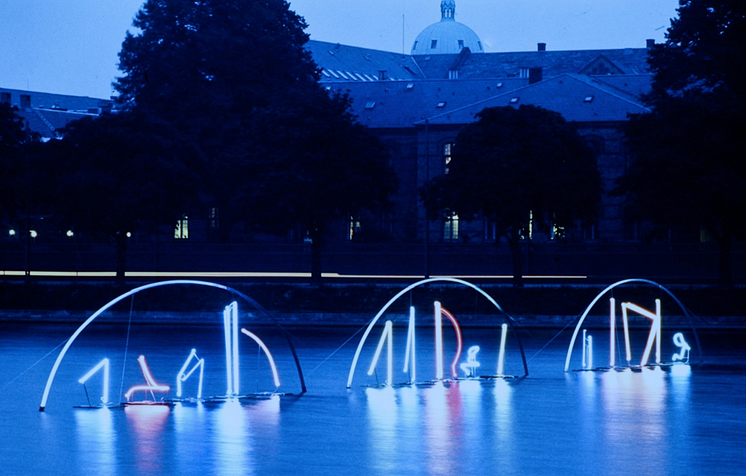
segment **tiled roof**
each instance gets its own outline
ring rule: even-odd
[[[425,79],[414,60],[412,56],[383,51],[312,40],[305,46],[311,53],[314,60],[322,69],[321,82],[336,82],[340,81],[359,82],[380,80],[379,75],[380,71],[386,71],[387,80],[402,80]]]
[[[588,76],[572,74],[564,74],[559,76],[517,89],[429,118],[429,124],[466,124],[474,121],[476,114],[486,107],[511,106],[518,107],[523,104],[537,105],[560,113],[567,121],[584,122],[622,122],[627,120],[629,114],[650,112],[630,94]]]

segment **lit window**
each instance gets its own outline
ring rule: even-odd
[[[522,78],[528,78],[529,76],[529,68],[525,67],[521,67],[519,70],[519,77]]]
[[[452,151],[453,143],[446,143],[443,148],[444,168],[444,174],[448,174],[450,171],[450,166],[452,159]]]
[[[444,221],[444,241],[457,241],[459,238],[459,217],[455,212],[447,210]]]
[[[593,101],[594,97],[593,95],[589,95],[584,98],[584,102],[587,103],[589,103]]]
[[[360,232],[361,228],[361,221],[353,216],[349,216],[348,240],[352,242],[356,234]]]
[[[174,239],[189,239],[188,221],[188,217],[184,214],[177,222],[174,231]]]
[[[365,108],[369,110],[374,108],[376,104],[376,102],[375,101],[371,101],[366,103]]]
[[[518,103],[519,99],[518,97],[512,97],[509,102],[512,104]]]
[[[442,101],[438,103],[436,107],[439,108],[444,108],[446,104],[446,102],[444,101]]]

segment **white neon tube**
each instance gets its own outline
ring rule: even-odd
[[[436,380],[443,380],[443,348],[442,325],[442,316],[441,303],[435,300],[434,305],[435,333],[435,349],[436,371]]]
[[[237,302],[233,302],[232,305],[231,317],[232,339],[232,358],[233,380],[233,390],[236,394],[240,394],[239,375],[238,340],[238,306]]]
[[[104,368],[103,384],[103,388],[101,400],[103,404],[107,404],[109,401],[109,388],[110,366],[110,362],[108,358],[104,358],[103,360],[98,363],[98,364],[82,377],[79,379],[79,383],[83,384],[102,367]]]
[[[182,382],[186,381],[195,371],[200,366],[200,374],[197,399],[201,399],[204,368],[204,359],[197,358],[196,349],[192,349],[187,359],[177,375],[177,397],[182,397]],[[186,373],[186,369],[193,359],[197,359],[197,361],[193,367]]]
[[[625,355],[628,366],[630,363],[632,358],[631,353],[631,346],[629,333],[628,314],[628,310],[630,303],[621,303],[622,312],[623,324],[625,343]]]
[[[231,303],[230,305],[226,306],[223,313],[224,329],[224,335],[226,359],[226,364],[227,384],[226,395],[230,396],[234,394],[233,387],[232,353],[231,350],[231,307],[236,303]]]
[[[405,356],[405,361],[403,371],[405,373],[409,371],[409,363],[411,359],[411,381],[416,383],[415,344],[415,310],[414,306],[410,306],[410,314],[407,338]]]
[[[499,353],[498,358],[497,375],[500,376],[504,375],[504,361],[506,342],[508,326],[506,323],[503,323],[501,327],[501,335]]]
[[[616,347],[616,324],[615,303],[615,299],[610,297],[610,342],[609,363],[609,367],[611,368],[615,367]]]
[[[166,392],[170,390],[170,386],[162,384],[158,384],[153,377],[148,366],[144,355],[140,355],[137,359],[144,377],[147,383],[146,385],[140,385],[131,387],[125,394],[125,398],[129,401],[130,397],[137,391],[148,391],[152,392],[157,391]]]
[[[582,356],[581,365],[583,369],[587,369],[587,330],[583,328],[582,347]]]
[[[588,348],[588,367],[589,369],[593,369],[593,340],[592,336],[589,335],[587,344]]]
[[[391,320],[386,320],[383,331],[375,352],[374,356],[368,371],[369,376],[373,374],[379,360],[384,344],[388,344],[387,355],[387,375],[386,384],[391,385],[393,381],[393,367],[392,362],[393,358],[392,341],[392,337],[393,329]]]
[[[257,335],[242,327],[241,332],[254,340],[259,346],[263,351],[268,359],[273,378],[274,383],[276,387],[279,387],[281,384],[277,368],[273,357],[267,346],[265,344]]]

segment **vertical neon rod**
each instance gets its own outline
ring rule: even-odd
[[[641,362],[640,366],[647,366],[654,341],[656,342],[656,363],[660,363],[660,340],[661,318],[661,311],[660,300],[656,298],[656,311],[655,313],[630,303],[630,308],[631,308],[642,315],[652,320],[651,328]]]
[[[582,345],[582,367],[583,369],[587,369],[587,330],[585,329],[583,330]]]
[[[232,362],[231,339],[230,331],[231,329],[231,307],[235,304],[233,303],[225,307],[223,314],[224,328],[224,334],[226,358],[227,387],[226,391],[226,395],[233,395],[233,377]]]
[[[411,359],[411,382],[416,382],[415,344],[415,310],[414,306],[410,306],[410,314],[405,355],[405,361],[403,371],[405,373],[409,371],[409,363]]]
[[[177,381],[177,397],[182,397],[182,381],[185,381],[184,375],[187,367],[191,361],[196,355],[196,349],[192,349],[188,357],[182,366],[177,374],[176,383]]]
[[[615,367],[616,347],[616,323],[615,304],[615,300],[612,296],[610,299],[610,340],[609,363],[609,367]]]
[[[82,377],[79,379],[79,383],[83,384],[102,367],[104,368],[103,384],[103,388],[101,400],[103,404],[107,404],[109,401],[109,390],[110,362],[108,358],[104,358],[103,360],[98,363],[98,364]]]
[[[387,347],[387,385],[393,385],[393,335],[392,322],[387,320],[386,325],[388,326]]]
[[[239,386],[239,369],[238,346],[238,306],[237,302],[233,302],[232,305],[231,317],[232,337],[232,358],[233,380],[233,390],[236,395],[240,393]]]
[[[657,334],[656,345],[656,363],[659,364],[661,363],[661,330],[662,322],[661,303],[660,299],[656,299],[656,330]]]
[[[443,380],[443,348],[442,325],[442,318],[441,303],[435,300],[434,305],[435,333],[435,350],[436,372],[436,380]]]
[[[504,362],[506,342],[508,326],[506,323],[503,323],[501,329],[501,335],[499,352],[498,357],[497,375],[500,376],[504,375]]]
[[[625,355],[628,366],[630,363],[632,358],[631,355],[631,346],[629,334],[628,314],[627,312],[628,308],[631,303],[622,303],[621,306],[622,310],[623,326],[624,330],[625,346]]]
[[[265,343],[255,334],[242,327],[241,332],[246,335],[253,339],[260,347],[263,351],[267,357],[269,362],[271,371],[273,376],[273,380],[276,387],[280,387],[280,380],[277,368],[273,357]]]
[[[196,353],[196,349],[192,349],[187,359],[177,375],[177,398],[182,397],[182,382],[186,381],[195,371],[199,366],[200,370],[200,373],[197,398],[201,399],[204,370],[204,359],[199,358]],[[193,359],[197,359],[197,362],[187,373],[186,370]]]
[[[589,369],[593,369],[593,338],[589,334],[587,343],[588,347],[588,367]]]
[[[386,320],[383,331],[375,352],[373,360],[368,371],[368,375],[372,375],[374,372],[380,357],[384,344],[388,344],[387,355],[388,360],[387,365],[387,375],[386,384],[391,386],[393,375],[393,370],[392,361],[393,357],[392,350],[392,337],[393,329],[391,320]]]

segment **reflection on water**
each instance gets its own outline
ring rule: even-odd
[[[165,405],[153,405],[143,404],[126,406],[124,411],[128,426],[134,430],[133,449],[138,472],[158,474],[164,471],[163,463],[166,452],[164,446],[164,432],[171,409]]]
[[[114,429],[112,410],[106,408],[87,410],[75,410],[76,432],[79,447],[88,449],[78,454],[80,467],[89,468],[97,474],[105,475],[117,473],[116,458],[117,435]]]
[[[212,449],[219,474],[254,474],[254,463],[250,460],[251,452],[251,442],[249,436],[249,424],[247,416],[240,402],[232,398],[210,413],[213,420],[211,425],[214,429],[213,440],[214,447]]]

